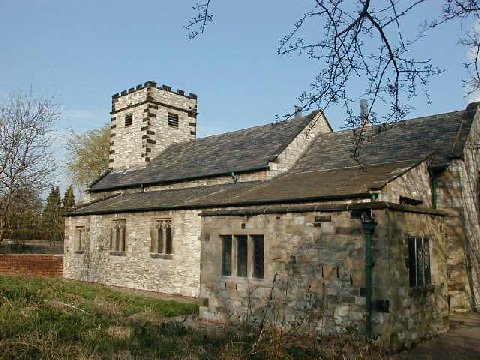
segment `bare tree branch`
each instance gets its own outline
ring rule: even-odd
[[[209,12],[211,0],[204,0],[202,1],[196,1],[192,9],[197,12],[196,16],[190,19],[184,27],[189,32],[188,37],[190,39],[194,39],[199,35],[204,33],[207,24],[213,21],[213,15]]]
[[[429,6],[438,0],[394,0],[382,1],[360,0],[312,0],[312,8],[301,15],[292,28],[280,41],[277,51],[279,55],[295,54],[308,57],[318,61],[318,72],[309,86],[299,97],[303,109],[318,108],[324,109],[333,104],[341,104],[347,113],[346,127],[355,127],[361,124],[357,111],[358,99],[367,98],[370,104],[370,122],[391,122],[405,117],[411,109],[410,100],[421,94],[429,101],[428,85],[431,78],[441,73],[441,69],[434,66],[430,59],[419,59],[413,52],[413,46],[436,28],[451,21],[480,20],[480,7],[477,0],[442,0],[441,13],[419,22],[420,27],[417,33],[412,34],[402,28],[407,18],[412,18],[421,6]],[[462,44],[472,49],[472,59],[465,65],[469,71],[470,78],[464,85],[471,89],[480,89],[480,82],[478,56],[480,52],[480,33],[473,32],[461,40]],[[205,27],[213,20],[210,10],[210,0],[195,1],[194,9],[198,14],[188,22],[186,28],[191,31],[189,37],[194,38],[205,31]],[[388,109],[380,118],[373,110],[381,104]],[[313,37],[308,31],[312,26],[322,32],[321,36]],[[352,86],[355,82],[364,84],[364,90],[359,92],[357,87]]]
[[[52,126],[59,114],[58,108],[51,99],[38,99],[29,94],[17,93],[12,95],[7,103],[0,106],[0,241],[2,240],[12,206],[14,201],[18,201],[22,192],[26,190],[36,193],[40,192],[48,186],[50,178],[55,168],[52,154],[50,150]]]

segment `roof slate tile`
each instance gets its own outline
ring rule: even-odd
[[[318,112],[314,112],[307,116],[265,125],[207,137],[188,142],[173,144],[143,168],[111,172],[107,174],[91,186],[91,191],[101,191],[145,185],[163,183],[228,174],[232,172],[240,173],[267,168],[269,162],[275,159],[288,144],[296,137]]]

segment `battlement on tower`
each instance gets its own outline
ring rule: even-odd
[[[196,139],[197,95],[190,93],[186,95],[185,91],[180,89],[175,91],[169,86],[165,85],[159,86],[152,80],[113,95],[112,99],[111,120],[110,169],[125,169],[143,166],[156,156],[171,144]]]

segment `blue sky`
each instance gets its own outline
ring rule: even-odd
[[[311,6],[312,0],[276,0],[252,1],[217,0],[213,2],[214,22],[203,36],[191,42],[182,26],[192,14],[190,0],[167,1],[163,0],[131,1],[1,0],[0,5],[0,47],[0,98],[15,90],[33,89],[38,95],[53,95],[63,108],[63,115],[57,126],[60,135],[70,128],[81,131],[102,126],[108,122],[112,94],[149,80],[198,94],[199,100],[198,132],[202,136],[275,121],[275,115],[289,112],[297,102],[296,98],[308,85],[319,65],[314,61],[296,56],[278,57],[276,51],[279,39],[286,34],[303,11]],[[433,58],[436,64],[446,71],[430,83],[432,105],[421,96],[414,100],[415,109],[410,116],[428,115],[464,108],[467,103],[461,81],[466,75],[463,65],[467,58],[467,51],[456,43],[459,32],[470,30],[452,24],[436,31],[417,48],[421,56]],[[413,30],[420,18],[439,11],[440,1],[432,0],[428,5],[420,9],[411,23]],[[326,114],[335,129],[341,127],[343,115],[341,107],[326,110]],[[57,152],[61,153],[62,141],[59,137]],[[310,35],[315,36],[315,28]]]

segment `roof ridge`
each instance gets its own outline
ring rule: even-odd
[[[320,110],[316,110],[306,115],[294,118],[282,120],[261,125],[256,125],[251,127],[245,128],[229,131],[222,133],[209,135],[204,137],[191,140],[182,141],[182,142],[173,143],[166,147],[163,152],[165,152],[169,149],[181,146],[187,143],[197,143],[209,140],[213,138],[218,137],[228,136],[236,133],[240,133],[256,129],[265,128],[269,126],[275,126],[282,125],[288,123],[292,123],[295,121],[305,120],[308,118],[312,118],[321,111]],[[156,156],[157,158],[161,153]],[[302,128],[299,132],[301,132]]]
[[[390,125],[394,126],[396,125],[419,121],[432,120],[438,117],[450,116],[454,114],[466,112],[466,108],[462,110],[458,110],[442,113],[432,115],[424,116],[420,116],[408,119],[404,119],[390,122],[370,124],[372,125],[367,127],[367,128],[371,129],[377,126],[381,126]],[[362,128],[360,127],[356,127],[354,128],[348,128],[336,131],[329,133],[324,134],[337,134],[351,132]]]
[[[257,125],[250,127],[235,130],[224,132],[225,133],[215,134],[210,135],[200,138],[193,140],[195,141],[199,141],[204,140],[210,138],[222,136],[255,129],[261,128],[269,126],[275,126],[282,125],[288,123],[292,123],[295,121],[305,120],[314,116],[320,111],[316,110],[306,115],[293,118],[289,119],[281,120],[274,122],[267,123],[262,125]]]
[[[345,170],[359,168],[372,167],[376,167],[388,164],[408,163],[417,164],[424,161],[429,157],[424,157],[420,160],[416,159],[409,159],[393,161],[387,161],[375,163],[360,165],[351,166],[335,167],[323,169],[311,170],[302,171],[294,172],[286,172],[283,176],[291,174],[295,174],[314,173],[331,171],[340,170]]]

